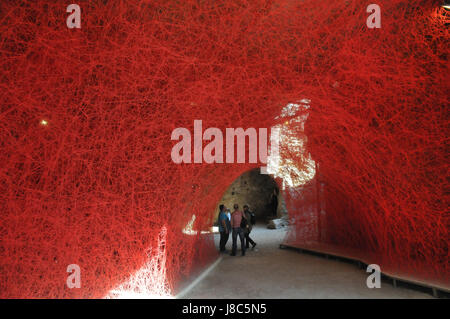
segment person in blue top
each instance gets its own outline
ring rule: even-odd
[[[218,221],[220,236],[220,252],[224,252],[226,251],[225,247],[228,240],[231,227],[230,221],[227,215],[226,210],[226,208],[222,203],[219,207],[219,212]]]

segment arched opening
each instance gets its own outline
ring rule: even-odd
[[[250,209],[255,215],[257,223],[266,223],[270,220],[282,217],[287,215],[287,213],[278,184],[272,176],[261,173],[259,167],[246,172],[240,176],[231,184],[223,195],[219,203],[224,205],[231,210],[234,204],[238,204],[241,208],[245,205],[248,205]]]

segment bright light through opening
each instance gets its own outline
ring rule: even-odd
[[[188,235],[197,235],[198,233],[198,231],[194,230],[193,227],[196,217],[195,214],[193,214],[191,219],[184,228],[183,227],[182,233]],[[217,233],[218,231],[218,227],[211,227],[209,231],[203,230],[199,233],[202,234]]]
[[[268,171],[274,178],[279,177],[283,179],[283,190],[286,186],[293,187],[302,186],[314,178],[315,174],[315,163],[312,159],[310,154],[305,151],[305,147],[307,140],[306,136],[300,137],[291,131],[290,126],[299,126],[300,130],[304,132],[304,126],[309,114],[302,112],[310,108],[310,100],[306,99],[302,99],[294,103],[287,104],[282,110],[280,115],[276,119],[290,118],[280,125],[274,127],[280,129],[280,148],[285,152],[299,154],[303,160],[303,167],[297,167],[292,159],[281,157],[276,159],[269,156],[268,161]]]

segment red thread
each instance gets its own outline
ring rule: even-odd
[[[1,137],[0,168],[0,297],[100,298],[123,283],[148,262],[147,251],[157,251],[160,232],[166,225],[166,286],[175,292],[182,278],[192,272],[196,263],[206,263],[217,255],[210,235],[189,235],[181,232],[195,214],[194,230],[207,230],[222,194],[235,178],[255,165],[227,164],[175,165],[171,160],[171,131],[178,127],[192,128],[194,119],[202,119],[204,127],[270,127],[279,123],[275,118],[286,104],[304,97],[312,101],[306,128],[308,150],[319,164],[326,215],[320,228],[313,228],[314,220],[308,209],[316,208],[317,196],[307,200],[287,193],[290,216],[299,220],[294,238],[299,243],[312,241],[371,251],[382,268],[449,285],[448,240],[448,196],[444,191],[448,169],[448,153],[445,147],[448,133],[448,87],[447,83],[448,15],[438,1],[380,0],[382,29],[368,29],[366,7],[360,0],[336,1],[152,1],[77,2],[81,8],[81,29],[67,29],[64,4],[40,0],[16,2],[3,0],[0,6],[0,133]],[[67,264],[80,265],[82,289],[68,289],[65,285]],[[285,159],[302,168],[302,156],[281,150]]]

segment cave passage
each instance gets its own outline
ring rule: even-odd
[[[231,184],[223,195],[219,202],[229,208],[232,213],[233,209],[233,205],[237,203],[242,211],[244,205],[247,204],[252,212],[256,215],[256,219],[258,223],[266,223],[268,220],[278,218],[287,214],[287,212],[280,197],[280,192],[279,187],[271,175],[265,174],[261,174],[259,167],[246,172],[240,176]]]

